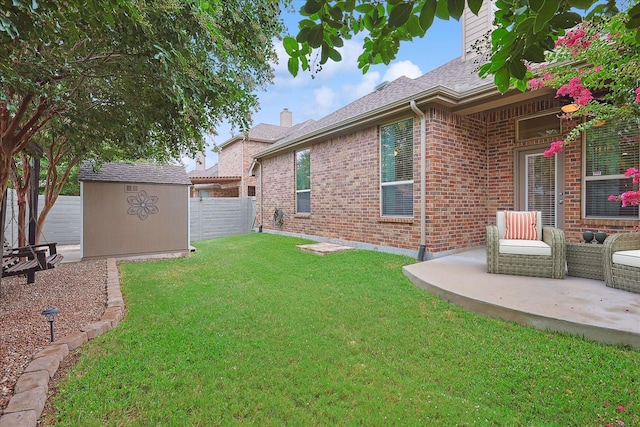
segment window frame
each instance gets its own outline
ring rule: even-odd
[[[311,148],[306,148],[301,150],[296,150],[294,153],[294,176],[295,198],[294,205],[295,203],[295,213],[303,215],[311,215]],[[306,153],[304,152],[308,153],[308,174],[309,172],[308,181],[308,188],[304,188],[300,189],[298,188],[299,158],[299,154]],[[299,210],[299,195],[304,193],[308,193],[309,205],[309,211],[303,211]]]
[[[619,215],[615,216],[605,215],[587,215],[587,210],[588,206],[587,199],[587,187],[591,182],[622,181],[627,181],[632,182],[632,178],[628,178],[624,176],[624,171],[616,174],[610,174],[588,175],[588,143],[587,138],[590,130],[582,132],[581,140],[582,144],[582,156],[581,175],[582,179],[581,198],[581,206],[582,218],[587,219],[623,220],[640,220],[640,208],[637,215]],[[636,165],[640,164],[640,141],[638,148]],[[605,200],[604,202],[612,205],[620,202],[609,201]],[[640,137],[640,127],[637,136]],[[632,184],[631,188],[636,188]],[[608,125],[605,122],[604,126]]]
[[[381,218],[397,218],[404,219],[413,218],[415,214],[414,201],[415,203],[414,188],[414,163],[415,145],[414,130],[415,122],[413,117],[408,117],[403,119],[379,125],[378,129],[379,171],[379,193],[380,207],[379,214]],[[412,179],[408,180],[388,181],[383,181],[383,163],[385,159],[383,151],[383,128],[400,124],[403,122],[409,122],[409,134],[411,137],[411,151],[408,156],[409,156],[411,168],[411,175]],[[396,187],[411,185],[411,212],[406,214],[385,214],[385,208],[384,187]],[[398,140],[394,140],[394,151]]]

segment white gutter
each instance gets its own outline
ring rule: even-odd
[[[411,100],[410,105],[411,109],[420,117],[420,194],[420,245],[418,253],[418,260],[423,261],[426,248],[426,116],[417,106],[415,100]]]

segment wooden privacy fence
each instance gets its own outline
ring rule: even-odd
[[[190,235],[191,241],[206,240],[221,237],[248,233],[253,229],[255,220],[255,198],[248,198],[194,198],[190,199]],[[81,198],[77,196],[60,196],[47,217],[42,236],[42,242],[55,242],[59,245],[79,245],[81,240],[81,227],[82,219]],[[11,243],[17,242],[18,229],[17,222],[17,206],[15,194],[10,194],[13,190],[9,189],[7,200],[7,214],[5,222],[5,237]],[[39,207],[44,206],[44,201],[41,196]]]

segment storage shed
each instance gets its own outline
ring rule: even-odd
[[[155,254],[178,254],[184,256],[189,254],[189,187],[191,182],[183,166],[145,164],[117,163],[106,163],[95,169],[92,163],[85,162],[81,165],[79,176],[81,187],[82,210],[81,253],[82,259],[88,259],[110,257],[125,257]]]

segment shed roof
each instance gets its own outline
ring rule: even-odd
[[[190,185],[191,181],[183,166],[173,165],[157,165],[146,163],[129,163],[121,162],[105,163],[100,166],[98,170],[94,170],[94,165],[88,161],[84,161],[80,167],[79,176],[79,181],[108,182],[139,183],[156,184]]]

